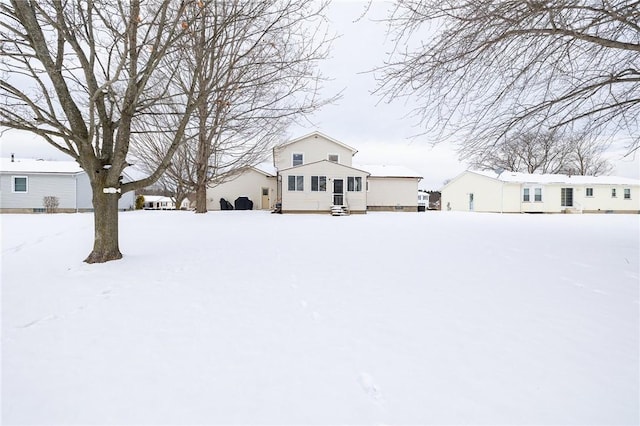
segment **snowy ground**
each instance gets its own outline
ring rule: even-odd
[[[214,212],[207,214],[144,211],[121,214],[121,246],[125,259],[98,266],[81,263],[92,245],[92,215],[2,215],[2,424],[639,424],[639,297],[640,217],[635,215],[506,215],[441,212],[372,214],[344,217],[324,215],[273,215],[263,212]]]

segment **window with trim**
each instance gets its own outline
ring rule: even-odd
[[[534,188],[534,201],[537,202],[541,202],[542,200],[542,188]]]
[[[304,189],[304,176],[299,176],[292,175],[288,176],[288,190],[291,191],[303,191]]]
[[[293,154],[292,155],[292,165],[295,167],[303,164],[303,154],[299,153],[295,153]]]
[[[338,163],[339,161],[339,156],[336,154],[328,154],[328,160],[332,162]]]
[[[631,199],[631,193],[630,188],[625,188],[624,191],[624,199]]]
[[[589,197],[593,197],[593,188],[586,188],[586,196]]]
[[[347,177],[347,191],[352,192],[358,192],[362,191],[362,177],[357,177],[349,176],[351,177]]]
[[[612,198],[616,198],[617,196],[616,192],[616,188],[612,188],[611,192],[611,196]]]
[[[326,190],[326,176],[311,176],[311,191],[318,192],[325,192]]]
[[[524,188],[523,191],[523,202],[529,202],[530,200],[530,189],[528,188]]]
[[[28,191],[28,177],[24,176],[14,176],[12,179],[12,191],[16,193],[27,193]]]

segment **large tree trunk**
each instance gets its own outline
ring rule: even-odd
[[[206,194],[207,186],[206,181],[203,181],[199,178],[195,189],[196,199],[196,206],[195,213],[207,213],[207,204],[206,206],[207,198]]]
[[[93,187],[94,225],[94,246],[92,251],[89,256],[84,261],[88,263],[101,263],[122,258],[122,255],[119,249],[118,236],[118,201],[121,194],[113,193],[104,193],[102,188]]]

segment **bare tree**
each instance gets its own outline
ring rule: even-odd
[[[76,160],[88,175],[93,192],[94,222],[94,248],[85,261],[89,263],[102,262],[121,258],[118,240],[118,200],[122,193],[152,184],[163,172],[181,141],[191,113],[195,106],[193,84],[187,90],[175,91],[171,83],[181,61],[175,62],[178,43],[185,35],[192,19],[188,9],[196,7],[195,1],[150,0],[143,3],[139,0],[91,0],[72,2],[57,0],[12,0],[0,6],[0,126],[29,131],[42,137],[49,143]],[[164,154],[149,177],[138,181],[122,183],[122,172],[129,164],[128,155],[132,134],[151,130],[166,141]],[[157,127],[156,116],[167,113],[173,129],[168,133]]]
[[[413,97],[418,105],[415,112],[425,132],[436,131],[439,139],[454,135],[463,141],[459,147],[462,158],[516,135],[546,129],[557,131],[567,128],[605,135],[609,138],[629,138],[628,152],[632,152],[639,147],[638,119],[640,112],[640,5],[637,1],[623,0],[604,1],[600,0],[577,1],[571,0],[466,0],[458,1],[424,0],[397,0],[389,21],[397,45],[387,64],[380,68],[378,92],[388,101],[400,97]],[[414,50],[403,47],[418,44]]]
[[[196,194],[196,213],[207,212],[206,187],[222,183],[247,166],[254,165],[264,160],[273,145],[281,141],[287,128],[293,121],[309,114],[334,99],[320,99],[318,95],[319,83],[322,79],[317,70],[316,64],[326,57],[330,41],[323,29],[323,14],[326,4],[313,0],[264,0],[259,2],[235,1],[202,3],[190,31],[190,36],[183,46],[188,53],[186,63],[188,71],[180,75],[177,82],[183,88],[189,87],[181,80],[192,81],[193,71],[200,71],[196,80],[197,105],[178,158],[166,172],[176,188],[185,187]],[[163,151],[156,139],[147,138],[140,150],[142,160],[153,167],[157,160],[151,153]]]
[[[487,149],[478,150],[476,155],[470,156],[470,163],[472,167],[485,170],[505,170],[514,172],[535,173],[560,173],[578,175],[600,175],[609,173],[612,169],[610,162],[602,156],[608,145],[583,135],[564,136],[555,132],[544,132],[520,134],[508,139],[502,140]]]

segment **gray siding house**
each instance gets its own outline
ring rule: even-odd
[[[0,213],[22,213],[45,212],[45,207],[43,201],[45,197],[50,196],[57,197],[59,203],[57,212],[79,212],[92,211],[92,193],[87,174],[80,167],[76,161],[50,161],[27,159],[1,158],[0,163]],[[121,196],[118,207],[122,210],[133,209],[135,202],[134,193],[130,192]]]

